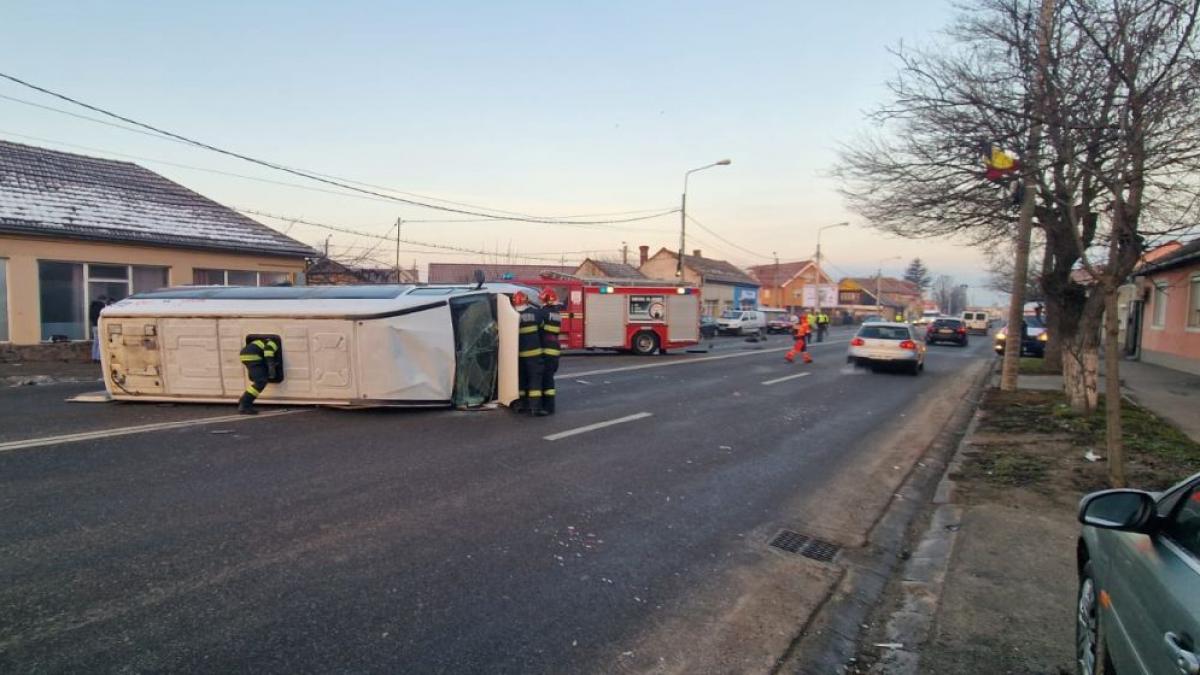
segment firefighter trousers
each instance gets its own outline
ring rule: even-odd
[[[252,410],[256,399],[265,389],[268,383],[268,367],[263,361],[249,362],[245,364],[248,378],[250,383],[239,400],[239,410]]]
[[[802,355],[804,364],[813,362],[807,350],[807,338],[804,336],[798,336],[792,348],[786,353],[785,358],[789,363],[794,361],[796,355]]]
[[[518,366],[518,392],[520,399],[518,409],[533,413],[541,408],[542,398],[543,357],[539,355],[519,357]]]
[[[542,410],[549,414],[553,414],[555,410],[556,395],[555,378],[559,362],[559,357],[555,356],[544,356],[542,361],[541,386],[541,402]]]

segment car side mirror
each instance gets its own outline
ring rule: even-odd
[[[1084,497],[1080,504],[1079,513],[1079,520],[1082,524],[1106,529],[1135,532],[1148,533],[1156,511],[1156,502],[1150,494],[1144,491],[1127,489],[1113,489],[1094,493]]]

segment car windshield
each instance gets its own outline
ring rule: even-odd
[[[859,330],[858,336],[864,338],[895,340],[905,340],[911,337],[907,328],[899,326],[895,326],[877,325],[878,326],[865,326]]]
[[[726,319],[738,319],[742,318],[742,312],[726,310],[728,311],[723,311],[719,318]]]

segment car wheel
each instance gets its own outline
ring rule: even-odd
[[[632,349],[635,354],[643,356],[652,354],[659,349],[659,340],[655,333],[647,331],[636,333],[632,340]]]
[[[1099,592],[1093,576],[1093,562],[1088,560],[1081,573],[1077,601],[1076,642],[1076,670],[1079,675],[1113,675],[1114,669],[1107,652],[1107,647],[1100,615]]]
[[[921,370],[921,364],[918,362],[914,362],[909,369],[909,373],[914,376],[920,375]]]

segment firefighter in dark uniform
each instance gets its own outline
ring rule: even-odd
[[[518,386],[519,402],[514,409],[518,412],[539,414],[542,409],[542,352],[540,330],[542,319],[541,309],[531,305],[524,292],[518,291],[512,295],[513,306],[519,314],[518,357]]]
[[[562,309],[554,289],[546,287],[540,294],[542,305],[542,320],[540,333],[542,352],[542,376],[541,381],[542,391],[541,408],[536,414],[541,416],[554,414],[556,398],[555,375],[558,367],[561,349],[559,340],[562,320]]]
[[[247,343],[240,351],[240,360],[245,367],[250,383],[239,400],[238,412],[244,414],[257,414],[254,404],[256,398],[262,394],[268,383],[270,375],[269,365],[274,363],[278,347],[274,339],[255,339]]]

